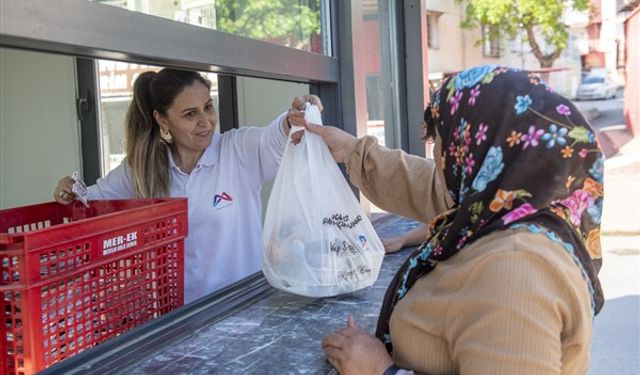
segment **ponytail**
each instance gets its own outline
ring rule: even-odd
[[[137,198],[155,198],[168,196],[170,180],[169,174],[168,149],[167,144],[160,135],[160,128],[153,115],[154,107],[150,93],[151,83],[159,73],[153,72],[144,72],[135,80],[133,91],[133,98],[126,116],[126,145],[127,161],[131,171],[132,181]]]

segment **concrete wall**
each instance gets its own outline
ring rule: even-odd
[[[74,59],[72,57],[0,48],[0,208],[14,207],[53,200],[52,193],[58,179],[76,170],[81,171],[79,129],[75,106],[76,88]]]

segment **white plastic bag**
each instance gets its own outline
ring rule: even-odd
[[[313,297],[325,297],[351,292],[372,285],[377,278],[385,251],[374,229],[339,169],[323,139],[318,135],[307,132],[297,146],[289,142],[284,153],[268,204],[263,233],[263,271],[268,281],[276,288],[297,294]],[[305,118],[314,124],[321,124],[320,112],[316,106],[307,103]]]

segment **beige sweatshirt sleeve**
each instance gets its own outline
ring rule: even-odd
[[[435,161],[408,154],[400,150],[392,150],[379,145],[376,138],[368,136],[360,139],[346,164],[348,174],[351,182],[363,192],[365,196],[377,206],[385,210],[427,223],[436,216],[447,208],[444,187],[436,170]]]

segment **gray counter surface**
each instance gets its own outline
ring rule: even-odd
[[[101,354],[99,345],[95,353],[87,353],[77,359],[71,358],[61,363],[58,369],[53,369],[52,373],[65,372],[70,368],[82,373],[170,374],[327,374],[333,372],[333,368],[326,360],[320,346],[321,340],[334,330],[345,325],[348,316],[353,315],[359,326],[370,333],[374,332],[381,303],[387,287],[399,267],[413,248],[407,248],[398,253],[385,256],[378,279],[373,286],[349,294],[328,298],[307,298],[280,291],[266,285],[262,275],[259,279],[263,286],[248,301],[217,314],[209,308],[211,315],[219,315],[200,323],[181,323],[181,312],[159,318],[155,324],[164,324],[164,328],[157,328],[163,338],[152,343],[144,339],[137,343],[132,343],[136,335],[135,330],[127,333],[128,337],[117,338],[123,343],[113,342],[111,350]],[[380,237],[387,237],[407,231],[419,224],[415,221],[391,215],[383,215],[372,221]],[[102,365],[99,361],[100,357],[107,358],[108,365]],[[248,295],[253,286],[249,285],[243,293]],[[216,306],[226,304],[224,297]],[[71,360],[65,370],[64,363]]]

